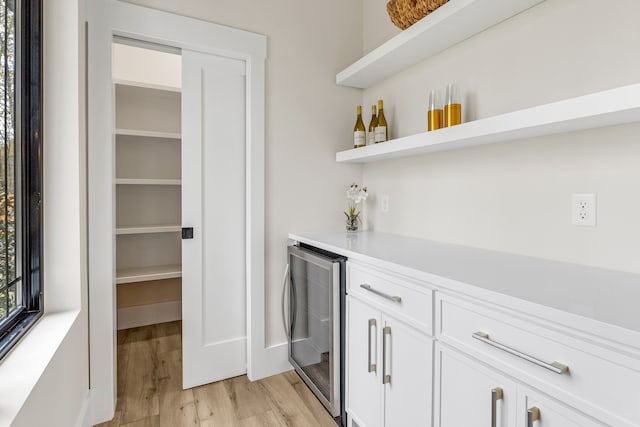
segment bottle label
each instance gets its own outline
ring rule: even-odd
[[[379,126],[375,128],[375,132],[374,141],[375,143],[384,142],[386,141],[386,126]]]
[[[374,144],[375,142],[375,133],[374,131],[370,131],[369,133],[368,131],[368,137],[367,135],[368,140],[367,143],[370,144]]]
[[[366,140],[365,131],[354,131],[354,146],[356,147],[360,147],[366,145]]]

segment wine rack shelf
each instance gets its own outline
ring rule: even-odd
[[[478,120],[451,127],[404,137],[361,148],[347,150],[336,153],[336,162],[364,163],[428,153],[523,139],[624,124],[636,122],[640,122],[640,83],[626,86],[560,101]]]
[[[450,1],[369,53],[336,75],[336,84],[360,88],[367,88],[394,74],[430,57],[545,0],[450,0]]]

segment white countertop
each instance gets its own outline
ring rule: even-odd
[[[460,290],[472,286],[624,328],[640,333],[640,275],[481,249],[375,232],[359,232],[355,233],[338,232],[328,233],[290,234],[290,239],[318,247],[357,260],[375,265],[428,282],[436,286],[442,286]]]

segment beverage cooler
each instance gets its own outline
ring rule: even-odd
[[[298,374],[331,414],[335,418],[340,417],[341,425],[347,425],[344,410],[344,348],[345,293],[346,289],[345,270],[346,258],[326,251],[303,244],[288,246],[288,263],[289,271],[287,283],[289,302],[287,307],[286,326],[288,337],[288,350],[289,360]]]

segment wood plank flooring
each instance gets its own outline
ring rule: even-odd
[[[336,427],[336,423],[294,371],[288,372],[251,383],[246,375],[182,391],[181,322],[172,322],[119,331],[117,341],[118,383],[116,412],[113,420],[99,425],[99,427],[175,427],[188,426],[217,427],[245,427],[272,426],[305,427],[309,426]]]

